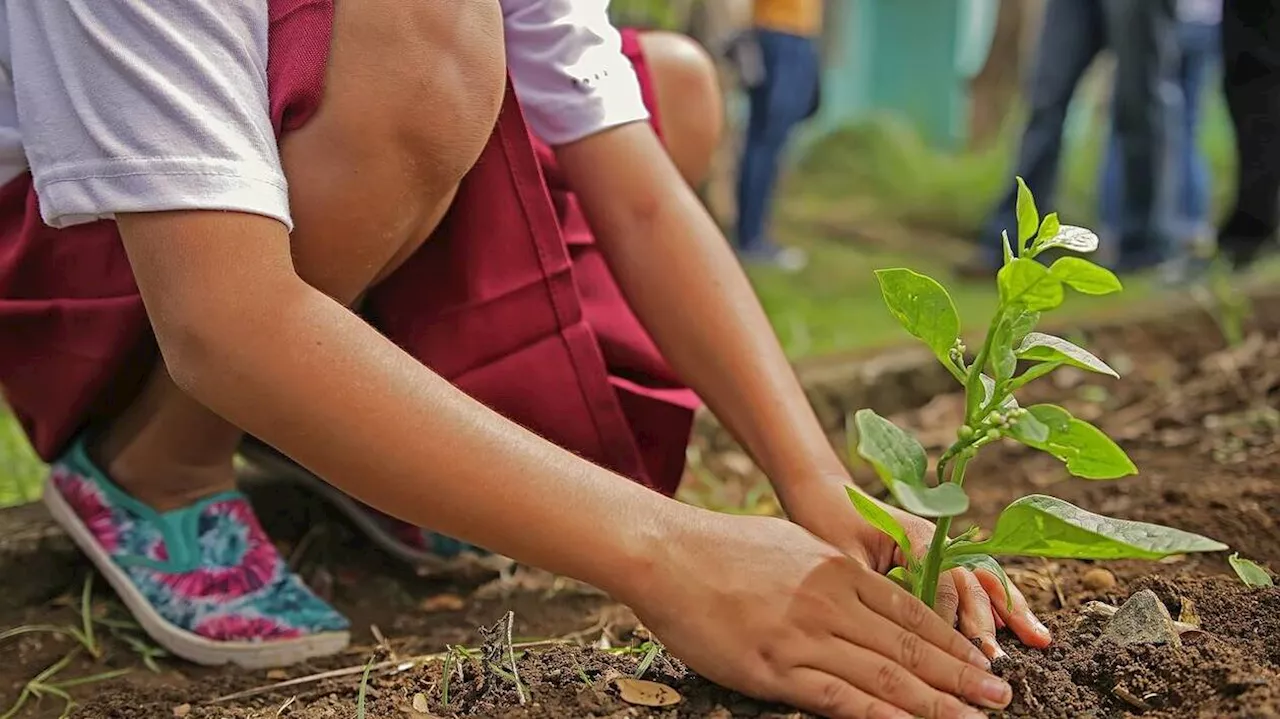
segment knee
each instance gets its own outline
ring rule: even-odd
[[[361,0],[338,4],[331,63],[322,111],[332,108],[342,145],[354,145],[359,156],[403,165],[403,179],[450,187],[456,184],[476,160],[492,132],[502,101],[506,80],[501,11],[497,0],[453,0],[449,2],[404,2],[400,0]]]
[[[359,52],[369,58],[377,58],[377,74],[362,79],[378,88],[384,101],[365,110],[378,112],[384,138],[403,144],[407,156],[421,159],[423,169],[455,183],[471,168],[491,134],[502,103],[506,80],[501,11],[496,0],[453,0],[449,2],[404,2],[400,0],[366,0],[383,15],[374,33],[365,37]]]
[[[660,119],[669,153],[686,180],[693,184],[701,182],[709,171],[712,158],[720,142],[723,128],[722,94],[714,61],[702,46],[690,38],[675,33],[653,32],[642,35],[640,41],[653,81]]]
[[[336,4],[333,37],[323,99],[314,117],[303,128],[285,137],[282,152],[295,223],[294,244],[295,265],[304,279],[343,301],[349,301],[405,257],[438,226],[462,179],[479,157],[493,131],[502,102],[506,81],[501,12],[497,0],[451,0],[444,2],[389,0],[347,0]]]

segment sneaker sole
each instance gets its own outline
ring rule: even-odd
[[[245,441],[239,449],[242,457],[272,475],[301,486],[319,496],[336,508],[377,546],[400,561],[426,570],[444,571],[454,564],[453,560],[444,558],[431,553],[415,551],[397,540],[361,505],[344,493],[334,488],[308,471],[270,449],[251,441]]]
[[[70,536],[75,543],[107,580],[142,628],[156,643],[173,655],[200,665],[213,666],[232,664],[248,669],[259,669],[280,667],[338,653],[349,645],[350,632],[328,632],[299,638],[266,642],[221,642],[208,639],[170,623],[157,612],[136,588],[125,573],[101,547],[79,517],[48,479],[43,494],[43,502],[54,519]]]

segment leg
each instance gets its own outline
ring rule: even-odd
[[[1038,52],[1028,89],[1030,113],[1023,135],[1014,174],[1022,177],[1033,191],[1042,210],[1054,205],[1063,130],[1069,105],[1079,81],[1101,48],[1102,26],[1098,0],[1050,0],[1046,10],[1039,41]],[[1014,184],[1010,181],[1010,188],[993,211],[983,234],[983,255],[989,268],[998,266],[1001,250],[1000,235],[1003,230],[1016,231]]]
[[[1116,88],[1113,106],[1113,125],[1121,147],[1124,204],[1118,229],[1120,262],[1124,266],[1140,267],[1154,264],[1169,254],[1174,182],[1174,147],[1178,141],[1171,125],[1181,104],[1173,79],[1178,50],[1173,0],[1108,0],[1103,3],[1107,37],[1117,57]]]
[[[1275,0],[1225,0],[1222,33],[1225,93],[1237,139],[1238,170],[1234,208],[1220,232],[1219,244],[1229,257],[1241,264],[1247,264],[1275,234],[1280,216],[1280,121],[1280,3]]]
[[[746,252],[761,252],[771,249],[766,236],[766,229],[781,156],[794,127],[803,120],[811,107],[819,79],[816,47],[812,39],[769,31],[758,31],[766,72],[766,80],[751,92],[751,114],[740,173],[739,196],[739,247]]]
[[[1184,139],[1182,148],[1180,179],[1182,184],[1179,193],[1181,214],[1185,219],[1182,240],[1193,242],[1209,237],[1211,174],[1200,141],[1200,132],[1205,84],[1219,57],[1219,28],[1215,25],[1183,23],[1180,31],[1182,39],[1182,55],[1179,76],[1184,102],[1183,120],[1181,134]]]
[[[702,47],[686,36],[664,32],[648,32],[640,35],[640,44],[652,76],[658,106],[661,116],[664,143],[670,156],[684,178],[693,186],[700,185],[706,178],[722,134],[724,119],[722,95],[714,62]]]
[[[487,141],[502,95],[504,71],[500,44],[490,41],[501,34],[496,3],[405,4],[387,0],[338,2],[324,101],[313,119],[282,142],[282,154],[296,226],[294,237],[295,264],[301,277],[341,301],[349,303],[427,237],[447,209],[456,187]],[[164,511],[233,486],[232,458],[242,433],[180,392],[160,365],[135,401],[101,431],[95,454],[110,476],[141,501]],[[450,106],[450,113],[423,113],[422,107]]]

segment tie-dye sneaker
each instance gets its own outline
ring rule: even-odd
[[[52,467],[43,498],[52,515],[103,574],[145,631],[160,645],[177,656],[206,666],[233,663],[250,669],[283,666],[341,651],[349,644],[348,620],[311,592],[289,568],[263,530],[244,494],[226,491],[178,510],[159,513],[123,492],[90,459],[80,439]]]
[[[274,476],[299,485],[319,495],[339,510],[362,532],[381,549],[400,560],[422,569],[445,570],[467,557],[490,556],[487,551],[462,541],[406,523],[382,513],[338,490],[271,448],[254,440],[248,440],[242,444],[241,453],[245,459]]]

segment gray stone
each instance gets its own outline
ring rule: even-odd
[[[1169,612],[1154,592],[1150,590],[1143,590],[1131,596],[1108,621],[1103,630],[1101,637],[1121,645],[1142,644],[1169,644],[1181,647],[1181,640],[1174,622]]]

